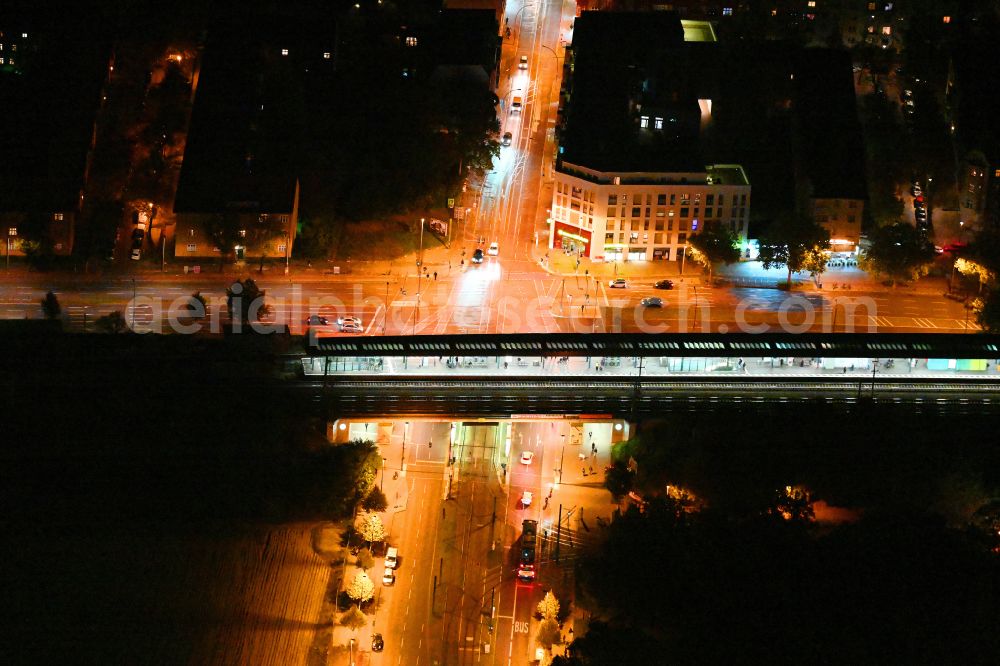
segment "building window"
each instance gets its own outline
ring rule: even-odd
[[[856,222],[856,216],[854,215],[848,215],[847,218],[847,222],[850,224],[855,224]]]
[[[608,205],[611,206],[616,206],[617,204],[617,195],[615,194],[609,194],[608,197]]]
[[[64,218],[64,214],[62,213],[54,213],[53,218],[56,221],[62,221]]]
[[[732,16],[733,11],[733,7],[724,7],[722,11],[723,16]]]
[[[17,236],[17,228],[15,227],[10,227],[8,230],[8,236]]]
[[[287,245],[284,243],[277,245],[277,251],[283,255],[286,251]]]
[[[4,62],[4,59],[1,55],[0,58],[0,65],[6,64]]]
[[[647,116],[641,116],[640,119],[640,127],[645,129],[649,127],[649,117]]]
[[[289,220],[289,216],[284,214],[278,216],[278,221],[283,224],[287,224]]]
[[[680,210],[680,217],[685,218],[689,217],[690,209],[687,207],[682,207]]]
[[[672,206],[676,204],[676,194],[671,193],[673,194],[670,194],[670,200],[669,202],[671,206]]]
[[[666,194],[658,194],[657,197],[657,205],[662,206],[666,205]]]
[[[331,57],[331,53],[329,52],[324,52],[323,54],[323,58],[326,59],[330,59]]]
[[[810,8],[815,8],[817,3],[816,2],[815,0],[808,0],[807,5]]]
[[[950,24],[951,20],[951,17],[946,15],[947,16],[943,16],[942,19],[943,23],[948,24]]]
[[[281,49],[281,55],[284,56],[288,56],[289,52],[288,49]]]
[[[663,128],[663,118],[659,117],[656,117],[654,121],[654,128],[657,130],[662,130]]]
[[[614,241],[614,233],[606,233],[605,236],[605,242],[608,243],[613,243]]]
[[[882,34],[885,35],[891,35],[892,30],[891,26],[883,26],[882,29]]]
[[[413,47],[417,46],[418,42],[417,37],[413,36],[407,36],[405,39],[405,43],[407,47]]]
[[[189,236],[193,238],[195,235],[195,231],[193,228],[189,230]]]
[[[707,194],[706,197],[706,206],[712,206],[714,203],[714,194]]]
[[[636,206],[632,207],[632,212],[631,216],[634,217],[640,217],[641,215],[641,208],[639,207],[634,207]]]
[[[188,243],[187,246],[187,251],[190,252],[196,252],[197,250],[197,244],[195,243]]]
[[[238,233],[239,237],[244,238],[246,237],[246,231],[245,229],[241,229]]]

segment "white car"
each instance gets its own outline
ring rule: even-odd
[[[498,243],[495,241],[490,244],[487,253],[491,256],[497,256],[499,252]]]
[[[610,281],[608,285],[611,289],[619,288],[623,288],[621,289],[627,288],[627,281],[623,278],[617,278]]]
[[[520,58],[518,67],[520,70],[524,70],[528,69],[528,56],[523,54]]]
[[[521,502],[522,507],[527,507],[531,505],[533,499],[533,495],[531,491],[524,491],[522,495]]]
[[[392,568],[386,567],[384,570],[383,578],[382,579],[383,585],[390,586],[394,584],[395,578],[394,571]]]
[[[348,316],[346,317],[341,317],[337,319],[337,324],[342,332],[359,333],[363,332],[362,320],[358,317]]]
[[[523,451],[520,458],[520,463],[525,465],[529,465],[533,462],[534,453],[531,451]]]

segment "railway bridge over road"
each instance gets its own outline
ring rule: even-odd
[[[343,337],[315,339],[301,359],[301,374],[318,399],[325,398],[337,414],[452,414],[504,417],[521,414],[601,414],[633,416],[673,409],[692,409],[699,404],[751,405],[763,402],[830,402],[849,405],[865,399],[929,410],[982,411],[1000,407],[1000,336],[969,334],[766,334],[535,334],[459,336]]]

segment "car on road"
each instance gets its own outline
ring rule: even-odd
[[[483,250],[481,248],[477,248],[474,252],[472,258],[472,263],[476,264],[480,264],[483,262],[484,258]]]
[[[395,547],[389,547],[386,552],[385,559],[385,566],[389,568],[393,569],[397,568],[398,564],[398,549]]]
[[[141,228],[137,228],[133,230],[132,237],[133,241],[137,243],[141,244],[144,239],[145,235],[145,230]]]
[[[498,256],[499,252],[498,242],[494,241],[490,245],[486,253],[491,256]]]
[[[522,507],[526,507],[530,506],[533,500],[533,492],[525,490],[522,494],[521,500],[520,500]]]
[[[521,465],[530,465],[531,461],[535,459],[535,451],[521,451]]]
[[[911,188],[911,196],[918,196],[922,195],[922,188],[919,182],[914,182]]]
[[[532,582],[535,578],[536,573],[535,568],[535,545],[533,540],[531,543],[523,546],[520,552],[520,557],[517,575],[518,579],[524,582]]]
[[[502,146],[510,146],[512,143],[512,132],[505,132],[502,138]]]
[[[372,652],[382,652],[384,648],[384,641],[382,635],[379,633],[374,633],[372,640]]]
[[[663,307],[663,302],[661,298],[657,297],[648,297],[641,300],[641,305],[644,307],[651,307],[658,308]]]
[[[325,326],[329,324],[328,318],[318,315],[311,315],[305,319],[304,323],[307,325],[320,325]]]
[[[613,289],[617,288],[621,288],[623,289],[628,287],[627,281],[623,278],[616,278],[609,282],[608,286]]]
[[[522,543],[529,543],[533,544],[536,538],[537,532],[537,521],[528,519],[522,520]]]
[[[337,325],[342,332],[357,333],[363,332],[362,320],[360,318],[351,316],[337,318]]]
[[[914,208],[923,208],[925,205],[925,201],[923,195],[916,195],[914,198]]]
[[[527,55],[521,55],[518,66],[519,70],[524,70],[528,69],[528,59]]]
[[[673,289],[674,285],[672,281],[668,279],[665,279],[655,282],[653,286],[656,289],[668,290]]]
[[[385,567],[382,579],[383,585],[390,586],[394,584],[395,578],[394,570],[389,567]]]
[[[916,219],[922,220],[927,218],[927,213],[925,209],[921,208],[916,208],[914,212]]]
[[[141,257],[141,248],[135,247],[133,247],[131,253],[131,259],[134,260],[139,260]]]

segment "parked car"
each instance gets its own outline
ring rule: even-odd
[[[497,256],[499,252],[498,242],[494,241],[490,245],[487,252],[490,256]]]
[[[505,132],[502,138],[502,146],[510,146],[512,142],[512,132]]]
[[[372,652],[379,652],[383,651],[384,647],[384,641],[382,635],[379,633],[374,633],[372,640]]]
[[[608,286],[613,289],[617,288],[621,288],[623,289],[628,287],[627,281],[623,278],[616,278],[609,282]]]
[[[337,319],[337,325],[342,332],[357,333],[363,332],[362,320],[357,317],[347,316],[345,317],[341,317]]]
[[[141,248],[139,248],[133,247],[131,253],[131,259],[134,260],[139,260],[141,257]]]
[[[657,297],[648,297],[642,299],[641,304],[644,307],[652,307],[659,308],[663,306],[662,298]]]
[[[667,278],[663,280],[657,281],[654,285],[654,289],[659,289],[668,290],[673,289],[673,282]]]
[[[393,585],[395,579],[394,570],[389,567],[385,567],[382,580],[383,585],[389,586]]]
[[[524,70],[528,69],[528,56],[523,54],[520,58],[518,67],[520,70]]]
[[[133,230],[132,237],[133,241],[140,244],[144,240],[145,234],[145,230],[141,228],[137,228]]]
[[[476,264],[480,264],[483,262],[484,258],[483,250],[481,248],[477,248],[474,252],[472,258],[472,263]]]
[[[533,500],[533,492],[525,490],[522,494],[521,503],[522,507],[526,507],[530,506]]]
[[[385,566],[389,568],[394,569],[398,566],[398,549],[395,547],[389,547],[386,552],[385,559]]]
[[[521,464],[530,465],[533,461],[534,453],[531,451],[524,451],[521,455],[520,460]]]
[[[329,324],[328,319],[325,317],[318,315],[312,315],[307,317],[304,323],[308,325],[320,325],[325,326]]]

